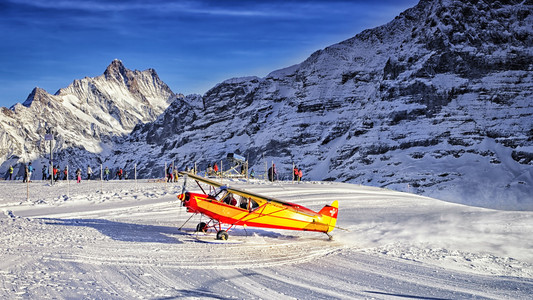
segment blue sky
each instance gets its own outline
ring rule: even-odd
[[[196,93],[203,94],[217,83],[228,78],[253,75],[262,77],[275,70],[299,63],[315,51],[349,38],[364,30],[387,23],[404,10],[415,5],[419,0],[327,1],[215,1],[186,1],[66,0],[1,0],[0,9],[0,106],[9,107],[18,102],[23,102],[34,87],[38,86],[53,94],[59,89],[68,86],[73,80],[101,75],[114,58],[120,59],[127,68],[142,70],[154,68],[162,79],[173,91],[185,94]]]

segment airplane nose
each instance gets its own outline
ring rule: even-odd
[[[187,202],[189,199],[189,193],[183,193],[177,196],[177,198],[183,202]]]

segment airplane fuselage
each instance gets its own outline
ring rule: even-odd
[[[203,194],[186,192],[178,197],[183,201],[189,212],[194,213],[201,213],[224,224],[267,228],[293,230],[313,231],[326,233],[334,229],[335,224],[332,219],[336,220],[338,208],[331,206],[329,210],[320,210],[324,211],[328,212],[324,215],[294,204],[286,205],[274,202],[267,202],[257,207],[253,207],[251,199],[243,199],[239,202],[234,201],[220,200],[213,196]]]

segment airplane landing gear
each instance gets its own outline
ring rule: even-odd
[[[202,222],[197,225],[196,230],[197,232],[201,232],[206,233],[208,229],[208,227],[206,223]]]
[[[217,240],[227,240],[229,237],[228,233],[224,230],[221,230],[217,232]]]

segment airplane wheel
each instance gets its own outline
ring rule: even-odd
[[[203,222],[202,222],[197,225],[196,230],[198,232],[203,232],[203,233],[207,232],[207,224]]]
[[[227,240],[229,237],[228,233],[226,231],[222,230],[221,230],[217,232],[217,240]]]

